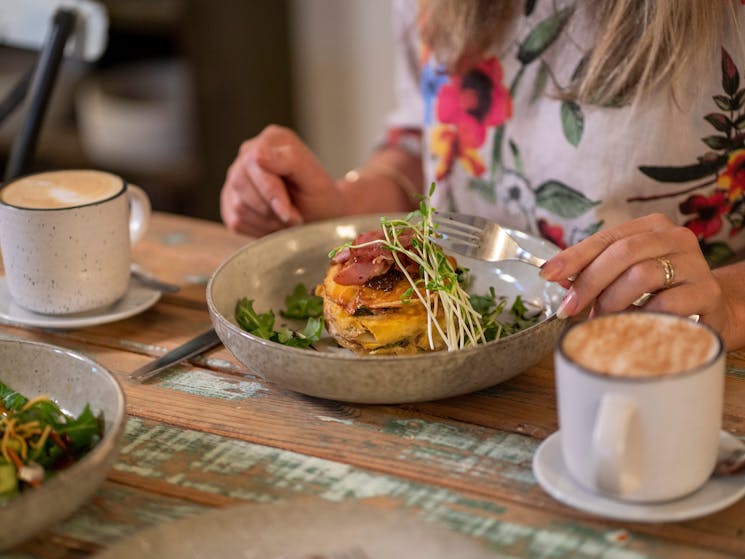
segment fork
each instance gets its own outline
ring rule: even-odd
[[[540,268],[547,261],[532,254],[519,245],[506,229],[492,221],[481,217],[449,212],[434,212],[433,221],[436,225],[436,232],[432,240],[445,250],[457,254],[490,262],[495,262],[509,260],[518,260]]]
[[[519,245],[506,229],[492,221],[481,217],[451,212],[443,212],[435,211],[433,215],[433,221],[436,226],[436,232],[432,239],[446,251],[464,256],[483,260],[489,262],[516,260],[541,268],[547,260],[534,255]],[[637,307],[642,307],[654,294],[644,293],[631,304]],[[566,278],[571,282],[575,282],[576,274]],[[689,316],[698,322],[698,314]]]

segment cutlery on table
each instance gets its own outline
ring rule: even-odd
[[[182,361],[194,357],[222,343],[214,329],[210,329],[136,370],[129,375],[129,379],[136,382],[142,382],[149,379],[158,374],[167,368]]]
[[[136,263],[132,262],[130,266],[131,275],[138,281],[145,286],[166,293],[174,293],[180,291],[180,286],[163,281],[154,276],[153,274]]]

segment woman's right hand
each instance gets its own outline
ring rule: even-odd
[[[280,126],[270,125],[257,136],[243,143],[236,158],[228,169],[225,182],[221,192],[221,216],[227,226],[236,231],[253,236],[261,236],[283,228],[314,220],[343,215],[345,211],[343,197],[337,188],[334,181],[308,147],[290,130]]]

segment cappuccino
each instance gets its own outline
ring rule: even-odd
[[[639,377],[668,375],[691,370],[711,362],[719,353],[720,343],[716,336],[705,327],[685,318],[659,313],[629,312],[602,316],[575,326],[562,338],[561,349],[567,358],[585,369],[601,374],[623,377]]]
[[[25,176],[10,183],[0,191],[0,246],[5,274],[0,280],[6,287],[14,303],[28,311],[52,315],[65,315],[102,309],[120,299],[127,292],[130,280],[131,246],[145,235],[151,212],[150,202],[145,191],[112,174],[94,170],[64,170]]]
[[[574,325],[566,331],[554,355],[562,457],[567,470],[576,483],[595,493],[632,502],[664,502],[690,494],[709,480],[719,449],[726,363],[723,345],[718,335],[707,326],[676,315],[640,310],[600,316]]]
[[[41,173],[20,178],[12,182],[3,188],[0,194],[0,200],[6,204],[17,207],[35,209],[55,209],[77,207],[99,202],[117,195],[125,188],[124,182],[120,177],[104,172],[92,170],[66,170]]]

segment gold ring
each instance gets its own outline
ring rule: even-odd
[[[674,283],[675,279],[675,270],[672,264],[668,258],[664,257],[658,257],[657,260],[662,266],[664,273],[664,280],[663,289],[667,289],[671,287]]]

